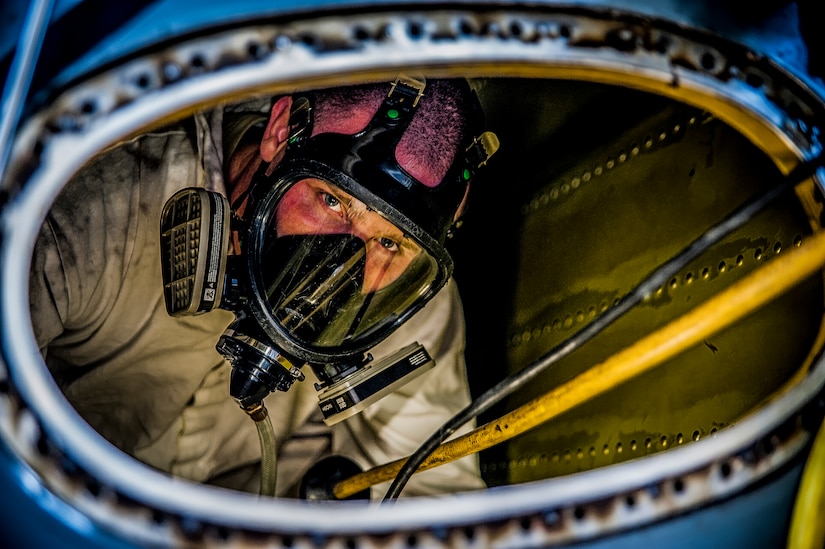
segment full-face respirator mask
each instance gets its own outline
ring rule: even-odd
[[[285,155],[276,168],[263,164],[252,180],[243,219],[232,216],[225,196],[199,188],[184,188],[168,200],[161,217],[161,245],[165,299],[170,316],[198,315],[219,308],[231,311],[237,317],[220,338],[216,349],[232,363],[230,394],[246,410],[261,402],[272,391],[285,391],[304,378],[302,367],[309,364],[319,381],[316,387],[325,421],[330,425],[355,413],[435,365],[424,347],[415,342],[378,362],[367,352],[423,307],[447,283],[454,265],[443,245],[472,178],[498,148],[496,136],[488,131],[463,143],[452,166],[440,184],[430,188],[409,175],[396,161],[394,150],[416,112],[425,87],[424,80],[402,77],[394,82],[383,103],[366,128],[353,135],[323,133],[313,136],[313,96],[295,98],[290,118],[290,135]],[[239,235],[242,254],[228,255],[230,231]]]

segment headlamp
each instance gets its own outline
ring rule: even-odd
[[[373,365],[368,351],[418,311],[444,286],[452,272],[452,261],[443,244],[473,174],[498,147],[493,134],[472,141],[439,186],[428,187],[415,180],[395,160],[395,149],[417,108],[424,82],[398,79],[368,127],[353,136],[327,133],[311,137],[312,99],[295,100],[291,121],[292,135],[285,157],[274,170],[263,163],[251,182],[245,219],[234,219],[232,229],[242,236],[242,255],[227,256],[231,209],[224,196],[198,188],[182,189],[168,201],[162,216],[161,231],[167,310],[172,315],[198,314],[219,307],[232,311],[237,318],[220,339],[216,348],[234,365],[230,392],[243,408],[253,406],[274,390],[288,390],[294,381],[305,379],[300,367],[307,363],[317,375],[321,407],[328,424],[345,418],[435,364],[425,350],[416,343]]]

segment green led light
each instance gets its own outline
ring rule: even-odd
[[[392,119],[394,119],[398,118],[399,114],[399,112],[398,111],[394,109],[391,109],[387,111],[387,116]]]
[[[465,168],[462,174],[464,180],[469,180],[471,176],[470,170],[466,168]]]

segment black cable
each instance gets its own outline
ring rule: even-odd
[[[823,163],[825,152],[821,152],[817,157],[798,166],[780,183],[746,202],[735,210],[719,223],[710,228],[673,257],[656,269],[633,290],[579,331],[518,372],[498,383],[449,420],[427,440],[408,458],[389,488],[383,499],[384,503],[398,498],[405,485],[421,464],[451,435],[460,427],[522,387],[548,368],[582,346],[663,285],[688,264],[732,232],[740,227],[763,209],[799,183],[811,177]]]

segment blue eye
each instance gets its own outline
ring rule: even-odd
[[[395,241],[387,237],[383,237],[379,239],[379,243],[385,248],[393,252],[398,250],[399,246]]]
[[[341,204],[339,200],[334,196],[326,192],[322,192],[321,195],[322,199],[328,208],[338,211],[340,208]]]

